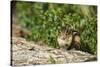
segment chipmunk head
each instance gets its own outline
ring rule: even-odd
[[[61,48],[65,49],[69,48],[70,44],[71,46],[72,39],[72,35],[71,30],[64,27],[60,30],[58,37],[57,41],[58,39],[58,43],[60,47]]]

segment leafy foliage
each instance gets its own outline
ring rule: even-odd
[[[82,7],[79,5],[63,4],[46,3],[41,3],[37,2],[39,3],[29,2],[17,2],[16,5],[16,12],[17,18],[16,18],[18,23],[22,26],[26,28],[30,31],[31,31],[31,35],[29,36],[28,34],[26,38],[30,40],[37,41],[35,42],[42,41],[49,46],[57,48],[58,47],[57,38],[59,29],[63,26],[71,25],[71,27],[75,30],[79,31],[79,32],[81,36],[81,50],[82,50],[92,53],[96,53],[97,47],[97,25],[96,21],[97,23],[96,12],[96,6],[85,6],[87,7],[95,9],[93,10],[95,14],[95,15],[92,16],[88,18],[84,13],[82,13],[80,8]],[[86,9],[85,11],[87,11]]]

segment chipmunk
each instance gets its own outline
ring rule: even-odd
[[[66,28],[62,28],[61,31],[60,31],[57,39],[60,49],[64,50],[69,49],[69,48],[71,45],[73,36],[72,35],[71,31],[69,30],[64,29]]]
[[[67,49],[73,49],[73,48],[77,50],[80,50],[81,40],[79,32],[75,31],[73,31],[72,34],[73,36],[71,46]]]
[[[67,50],[74,49],[72,48],[79,49],[80,49],[80,37],[78,32],[77,31],[73,31],[69,29],[65,29],[60,31],[57,39],[60,49]]]

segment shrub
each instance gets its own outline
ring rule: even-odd
[[[81,36],[81,50],[86,51],[92,53],[96,53],[97,47],[97,22],[96,13],[95,11],[95,15],[90,18],[83,17],[85,16],[80,12],[80,8],[79,7],[80,5],[63,4],[41,3],[36,3],[32,2],[34,3],[28,2],[17,2],[16,5],[16,10],[17,18],[16,18],[18,22],[21,26],[26,28],[30,31],[32,35],[30,36],[27,35],[26,39],[32,40],[38,42],[38,41],[42,41],[43,42],[49,46],[57,48],[58,47],[57,38],[59,29],[63,26],[71,25],[72,28],[78,31],[79,31],[79,32]],[[89,7],[93,7],[94,9],[94,6],[87,6]]]

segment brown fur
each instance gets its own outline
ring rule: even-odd
[[[81,42],[80,35],[76,30],[75,32],[74,30],[73,35],[72,43],[69,49],[71,49],[75,48],[77,50],[81,49],[80,48]]]
[[[57,39],[58,43],[60,48],[64,50],[68,49],[71,45],[72,41],[72,34],[69,33],[71,32],[61,31],[59,34],[58,38]]]

